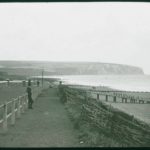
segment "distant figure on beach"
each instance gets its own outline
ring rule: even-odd
[[[32,109],[33,100],[32,97],[32,90],[30,86],[28,86],[26,91],[28,95],[28,108],[31,109]]]
[[[28,82],[28,86],[31,86],[31,80],[29,78]]]
[[[37,85],[39,88],[40,83],[38,79],[37,81]]]

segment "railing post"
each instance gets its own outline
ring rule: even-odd
[[[26,99],[24,94],[23,96],[23,100],[24,108],[24,113],[26,109]]]
[[[11,121],[11,125],[14,125],[15,123],[15,98],[12,102],[12,112]]]
[[[108,100],[108,95],[106,95],[106,103]]]
[[[4,109],[3,118],[3,129],[5,133],[7,130],[7,101],[4,105]]]
[[[40,92],[41,87],[39,87],[38,90],[38,95],[40,95],[41,91]]]
[[[134,102],[133,101],[132,96],[130,99],[130,103]]]
[[[97,100],[99,100],[99,94],[97,94]]]
[[[114,102],[116,102],[116,96],[114,96],[113,99]]]
[[[32,90],[33,98],[35,100],[37,96],[36,90],[35,86],[33,92]]]
[[[22,113],[24,113],[24,97],[22,95],[20,98],[22,107],[21,112]]]
[[[35,91],[34,87],[32,87],[31,91],[32,95],[32,99],[34,99]]]
[[[28,107],[28,99],[27,95],[24,95],[25,105],[25,109],[29,108]]]
[[[18,98],[18,105],[17,112],[17,116],[19,119],[21,115],[20,110],[20,95]]]

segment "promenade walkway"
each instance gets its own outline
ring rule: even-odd
[[[52,88],[50,89],[49,87],[49,89],[43,92],[37,99],[33,106],[33,109],[26,111],[20,119],[17,119],[15,126],[9,126],[8,131],[6,134],[0,134],[0,147],[78,147],[82,145],[79,142],[77,137],[78,135],[77,131],[73,128],[73,124],[72,123],[69,119],[66,111],[63,104],[59,101],[59,98],[56,93],[56,89]]]

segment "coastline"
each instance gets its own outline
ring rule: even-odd
[[[114,89],[126,91],[135,91],[146,92],[150,92],[150,75],[56,75],[54,76],[44,76],[44,78],[58,78],[62,80],[65,84],[80,84],[90,86],[107,86]]]
[[[147,114],[150,114],[149,106],[150,104],[150,92],[146,92],[132,91],[127,91],[115,89],[108,86],[92,86],[88,85],[72,84],[65,84],[65,83],[63,84],[73,89],[77,89],[83,91],[87,92],[85,93],[90,93],[91,98],[97,99],[97,95],[94,93],[105,92],[110,92],[107,94],[111,93],[109,99],[108,103],[107,101],[106,103],[105,97],[106,96],[99,96],[99,101],[100,101],[104,102],[119,110],[129,114],[129,115],[133,115],[138,119],[145,122],[146,123],[150,124],[150,116]],[[128,98],[127,103],[122,103],[122,101],[121,97],[116,100],[118,101],[114,102],[113,100],[113,96],[112,98],[111,95],[115,95],[116,94],[121,95]],[[130,98],[131,99],[139,100],[135,103],[130,102]],[[137,102],[140,101],[141,99],[141,102]],[[142,101],[143,99],[144,103]]]
[[[62,86],[60,86],[60,99],[64,104],[69,115],[74,124],[74,127],[79,130],[81,131],[80,139],[89,146],[108,147],[133,147],[150,146],[149,144],[150,136],[150,124],[147,122],[141,120],[134,115],[129,113],[129,110],[126,112],[119,108],[119,109],[115,107],[110,103],[101,100],[99,96],[95,98],[91,96],[90,92],[88,92],[90,87],[83,88],[75,87],[75,85],[68,85],[62,84]],[[148,105],[150,104],[137,104],[140,105],[140,106]],[[128,104],[133,106],[137,105],[135,104]],[[127,103],[123,103],[121,104],[127,105]],[[119,104],[120,103],[112,102],[113,103]],[[144,133],[145,137],[142,137]],[[130,138],[133,137],[135,138]]]
[[[68,116],[72,122],[75,129],[79,131],[78,137],[80,141],[80,143],[89,147],[141,147],[150,146],[149,139],[150,141],[150,124],[146,121],[144,121],[137,117],[138,114],[131,114],[130,111],[132,110],[136,110],[137,106],[140,108],[145,107],[143,106],[149,106],[150,104],[146,103],[139,103],[138,101],[135,103],[131,103],[130,101],[122,102],[122,98],[124,98],[129,94],[128,101],[131,96],[130,94],[134,95],[135,97],[139,96],[140,92],[136,92],[124,91],[116,90],[106,86],[89,86],[69,84],[64,84],[66,83],[59,84],[61,80],[59,79],[46,79],[46,81],[49,81],[48,86],[57,93],[60,98],[59,100],[64,106],[67,112]],[[5,88],[8,89],[12,92],[12,88],[17,91],[19,90],[13,86],[9,86]],[[114,97],[117,96],[116,94],[123,96],[114,101]],[[121,109],[120,105],[126,106],[125,110]],[[142,111],[149,111],[148,107]],[[150,94],[149,92],[147,93],[143,93],[143,95]],[[118,104],[118,108],[114,106]],[[106,95],[108,96],[106,102]],[[127,107],[131,105],[131,108]],[[20,88],[21,85],[17,87]],[[140,111],[139,109],[136,111]]]

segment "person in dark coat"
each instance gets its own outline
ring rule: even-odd
[[[30,86],[28,86],[26,91],[28,95],[28,108],[31,109],[32,109],[33,100],[32,97],[32,90]]]
[[[39,88],[40,83],[37,79],[37,85]]]
[[[31,80],[29,78],[28,82],[28,86],[31,86]]]

